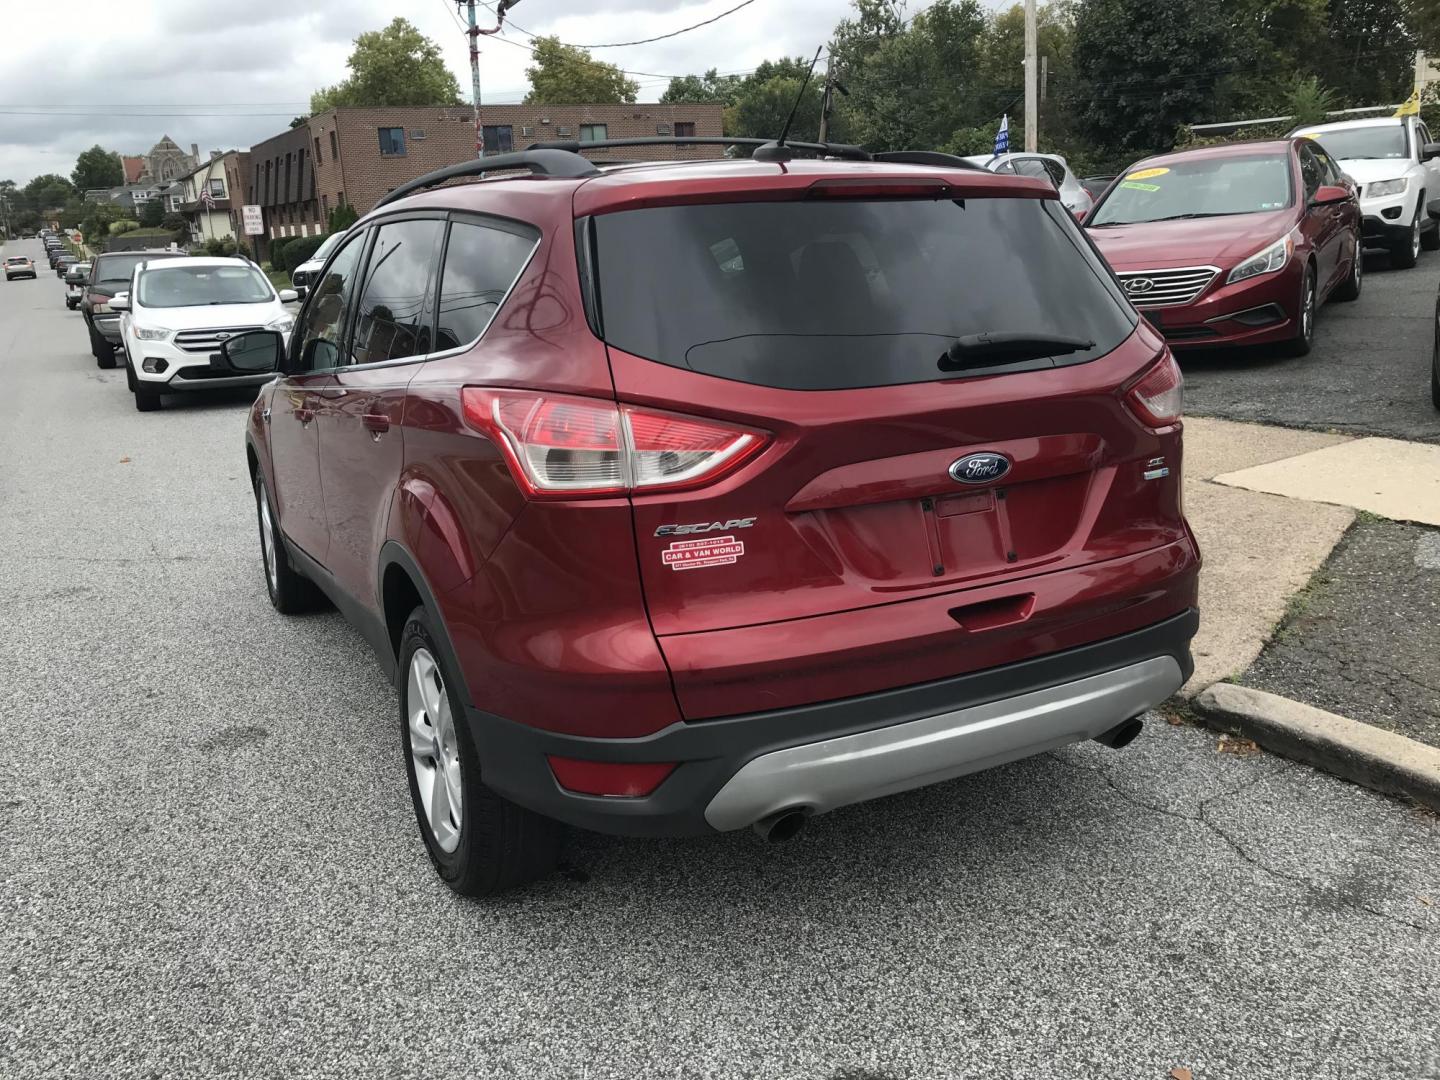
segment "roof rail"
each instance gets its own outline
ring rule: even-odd
[[[873,155],[874,161],[956,168],[984,172],[990,171],[985,167],[955,155],[936,151],[920,150],[903,150],[877,153]]]
[[[494,155],[463,162],[427,173],[398,187],[379,200],[376,207],[383,206],[420,191],[438,186],[454,179],[470,176],[479,176],[491,171],[526,169],[537,175],[561,178],[583,178],[599,175],[595,165],[578,154],[559,147],[533,148],[518,152]]]
[[[737,146],[760,147],[773,144],[775,140],[754,138],[726,137],[673,137],[659,136],[601,140],[581,142],[577,140],[539,142],[531,144],[528,151],[561,150],[576,153],[597,149],[654,146]],[[787,140],[785,146],[849,160],[868,161],[873,159],[868,152],[855,145],[835,143],[801,142]]]

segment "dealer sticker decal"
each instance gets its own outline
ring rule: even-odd
[[[673,542],[661,552],[663,563],[676,571],[735,564],[745,552],[744,543],[736,540],[733,536],[722,536]]]

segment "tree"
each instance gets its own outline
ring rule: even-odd
[[[330,211],[328,218],[328,232],[332,234],[345,231],[358,220],[358,213],[352,205],[346,202],[341,202]]]
[[[97,144],[79,155],[71,177],[75,188],[82,193],[87,190],[117,187],[123,185],[125,180],[123,162],[118,154],[104,149]]]
[[[76,190],[69,180],[56,174],[44,174],[33,179],[22,188],[21,195],[27,207],[43,215],[61,208],[76,194]]]
[[[161,227],[165,216],[164,200],[156,198],[151,198],[144,203],[140,211],[139,218],[141,225],[147,228],[154,228]]]
[[[1076,12],[1073,53],[1076,83],[1069,101],[1081,130],[1118,156],[1132,158],[1173,148],[1179,127],[1215,112],[1216,88],[1234,64],[1228,28],[1216,18],[1216,5],[1206,0],[1173,0],[1161,5],[1149,0],[1082,0]]]
[[[1320,43],[1319,53],[1314,59],[1313,68],[1335,92],[1342,105],[1355,107],[1399,102],[1409,95],[1413,87],[1413,58],[1417,40],[1406,20],[1406,4],[1401,0],[1329,0],[1327,32]]]
[[[315,92],[311,99],[311,114],[342,106],[446,106],[460,103],[460,86],[454,75],[445,67],[439,46],[402,17],[397,17],[383,30],[364,32],[354,40],[355,47],[348,60],[350,76],[339,84]]]
[[[188,232],[189,224],[186,218],[178,213],[165,213],[159,224],[161,228],[168,232],[177,233]]]
[[[592,58],[588,51],[563,44],[556,37],[538,37],[533,40],[533,64],[525,70],[532,88],[523,101],[529,104],[609,104],[632,103],[636,101],[639,88],[637,83],[627,78],[617,66]]]
[[[743,80],[737,75],[719,76],[716,68],[711,68],[702,76],[690,75],[672,78],[666,90],[660,97],[660,102],[665,104],[686,103],[717,103],[727,107],[731,106]]]

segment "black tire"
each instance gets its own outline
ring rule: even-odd
[[[125,365],[127,388],[133,393],[137,391],[138,386],[138,382],[135,376],[133,367],[128,361]]]
[[[162,407],[161,394],[137,382],[132,391],[134,399],[135,408],[140,412],[159,411]]]
[[[1414,267],[1418,260],[1418,252],[1423,243],[1423,232],[1421,228],[1421,210],[1417,207],[1416,215],[1404,238],[1393,241],[1390,247],[1392,269],[1406,269]]]
[[[71,311],[75,310],[76,305],[73,300],[67,299],[66,302],[66,308]]]
[[[1431,387],[1432,405],[1440,411],[1440,309],[1436,310],[1435,322],[1436,322],[1432,348]]]
[[[1296,335],[1283,345],[1286,355],[1301,357],[1308,355],[1313,347],[1315,322],[1318,311],[1316,277],[1313,265],[1307,265],[1303,279]]]
[[[253,484],[262,554],[262,570],[268,595],[273,607],[282,614],[291,615],[307,612],[318,606],[319,592],[312,582],[297,571],[291,563],[263,477],[258,471]]]
[[[1363,247],[1357,236],[1351,271],[1347,277],[1332,293],[1332,299],[1342,302],[1348,302],[1358,300],[1362,292],[1363,284]]]
[[[1421,230],[1421,247],[1427,251],[1433,251],[1440,250],[1440,221],[1427,213],[1422,213],[1422,223],[1428,227]],[[1427,193],[1422,191],[1419,204],[1422,208],[1426,206]]]
[[[116,348],[92,328],[90,332],[91,338],[92,352],[96,359],[97,367],[104,369],[113,369],[116,365]]]
[[[436,872],[457,894],[479,898],[502,892],[549,874],[556,867],[564,834],[560,824],[506,800],[482,783],[481,763],[463,715],[456,674],[450,671],[427,610],[422,606],[411,612],[402,632],[396,677],[404,759],[417,822]],[[411,720],[412,704],[419,710],[415,729],[432,733],[434,753],[420,755],[433,763],[438,782],[429,779],[434,799],[451,789],[441,769],[447,770],[460,794],[460,813],[440,811],[451,824],[444,844],[436,837],[417,774]],[[423,699],[411,703],[423,670],[440,681],[430,684],[441,704],[441,716],[433,721]],[[414,680],[411,669],[422,650],[423,656]],[[443,708],[448,705],[449,719],[444,719]],[[446,807],[454,807],[448,794]]]

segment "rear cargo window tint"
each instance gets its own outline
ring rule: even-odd
[[[1057,201],[1029,199],[973,199],[736,203],[651,208],[597,216],[594,220],[600,320],[607,342],[630,353],[669,365],[749,383],[796,389],[841,389],[957,378],[937,363],[955,337],[985,332],[1028,332],[1092,339],[1094,348],[1056,359],[1056,363],[1085,362],[1113,349],[1134,329],[1133,317],[1103,265]]]

